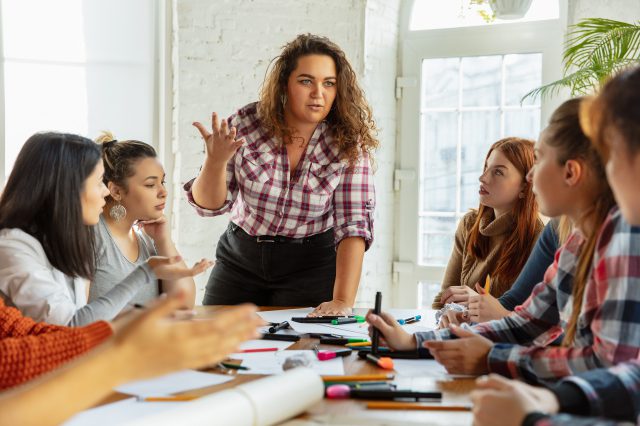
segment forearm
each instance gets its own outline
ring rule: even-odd
[[[181,290],[184,294],[185,307],[190,309],[194,307],[195,303],[195,297],[196,293],[195,288],[195,283],[192,277],[186,277],[178,280],[161,280],[162,290],[165,293],[173,293],[178,290]],[[180,255],[172,240],[169,238],[164,241],[160,241],[156,242],[156,246],[157,254],[161,256],[171,257]],[[179,263],[186,268],[186,263],[183,261]]]
[[[132,367],[122,361],[121,351],[115,349],[115,345],[110,341],[104,345],[88,354],[44,376],[25,385],[0,394],[0,412],[2,412],[3,423],[10,424],[19,424],[23,426],[34,426],[57,425],[64,421],[73,415],[94,405],[109,394],[114,387],[133,378],[130,372]],[[64,392],[59,391],[64,388]]]
[[[192,193],[195,203],[204,208],[212,210],[217,210],[223,207],[225,201],[227,196],[227,177],[226,164],[215,161],[207,156],[204,161],[201,171],[194,181],[192,188]]]
[[[121,312],[137,293],[141,287],[155,281],[157,278],[147,263],[138,266],[122,281],[115,286],[108,292],[102,296],[77,310],[68,325],[73,326],[85,325],[98,320],[110,320],[114,318]]]
[[[363,238],[359,237],[347,237],[340,242],[337,249],[336,266],[336,278],[333,293],[333,299],[345,302],[348,306],[353,306],[359,285],[365,249],[365,243]]]

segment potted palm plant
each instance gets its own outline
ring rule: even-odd
[[[556,94],[562,89],[568,89],[573,97],[592,93],[598,89],[609,77],[628,66],[640,63],[640,22],[630,23],[601,18],[587,18],[572,26],[568,34],[563,55],[563,75],[561,79],[534,89],[523,97],[522,101],[529,97],[534,98],[538,96],[545,97]]]

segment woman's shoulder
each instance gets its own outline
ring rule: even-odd
[[[470,211],[465,214],[462,218],[460,222],[462,224],[463,228],[467,230],[467,232],[470,231],[473,225],[476,221],[478,216],[478,211],[474,209],[471,209]]]
[[[43,252],[41,243],[37,238],[19,228],[5,228],[0,231],[0,248],[14,248],[30,249]]]
[[[10,261],[10,259],[14,259],[17,254],[23,259],[31,259],[43,264],[50,265],[43,247],[39,240],[30,234],[18,228],[5,228],[0,231],[0,256],[3,261]]]

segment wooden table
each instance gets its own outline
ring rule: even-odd
[[[424,425],[444,425],[449,426],[472,425],[472,417],[471,412],[380,410],[367,410],[365,404],[362,400],[333,400],[323,399],[320,403],[313,407],[305,414],[297,418],[292,424],[299,425],[307,424],[306,419],[317,416],[327,416],[335,419],[336,424],[367,425],[377,423],[372,419],[390,420],[384,424],[410,425],[414,423]],[[473,379],[457,379],[446,381],[439,381],[434,383],[443,394],[443,404],[470,404],[469,393],[475,386]],[[344,358],[345,374],[350,375],[384,373],[389,372],[372,364],[359,359],[355,350],[352,356]],[[190,395],[205,395],[234,387],[239,384],[255,380],[264,377],[263,375],[237,375],[232,381],[214,386],[186,392]],[[294,350],[310,350],[318,343],[317,339],[303,338],[287,349]],[[224,306],[197,306],[197,317],[211,317]],[[115,394],[103,403],[122,399],[125,395]],[[264,307],[259,310],[291,309],[286,307]],[[336,346],[320,345],[321,349],[336,349]],[[205,370],[220,373],[220,371],[215,370]]]

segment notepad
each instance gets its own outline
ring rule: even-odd
[[[208,373],[191,370],[182,371],[158,377],[153,379],[130,382],[114,389],[118,392],[141,397],[156,396],[164,396],[187,391],[216,385],[230,381],[233,377],[217,374]]]

